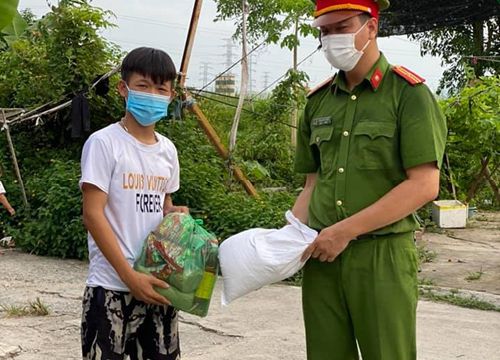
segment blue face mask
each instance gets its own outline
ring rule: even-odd
[[[128,92],[128,96],[126,104],[126,110],[132,114],[135,119],[140,125],[145,127],[153,125],[161,119],[168,115],[168,106],[170,103],[170,97],[166,96],[153,94],[129,89],[127,85]]]

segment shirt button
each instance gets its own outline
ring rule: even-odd
[[[320,143],[321,139],[319,136],[317,137],[316,138],[316,143]]]
[[[340,168],[339,167],[338,172],[342,174],[342,172],[343,174],[345,170],[344,169],[344,168]]]
[[[344,137],[348,137],[349,136],[349,132],[348,131],[344,131],[343,134]]]
[[[340,200],[339,200],[336,202],[337,206],[342,206],[343,204],[344,203]]]
[[[356,95],[352,95],[351,98],[353,101],[357,99],[357,96]]]

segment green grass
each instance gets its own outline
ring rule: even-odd
[[[46,305],[37,297],[35,301],[30,302],[27,306],[11,305],[0,305],[0,311],[5,312],[7,316],[11,317],[34,316],[46,316],[50,314],[49,307]]]
[[[435,286],[436,284],[434,280],[427,278],[421,278],[418,280],[418,284],[420,285],[431,286]]]
[[[435,251],[429,250],[424,246],[420,244],[417,248],[419,261],[420,264],[433,262],[432,261],[437,257],[437,253]]]
[[[430,289],[420,289],[419,293],[421,299],[426,299],[432,301],[446,303],[457,306],[466,308],[482,310],[500,312],[500,307],[496,306],[496,305],[480,299],[476,296],[472,295],[468,296],[460,296],[458,290],[453,290],[448,294],[438,294]]]
[[[284,283],[288,285],[295,286],[302,286],[303,270],[302,268],[300,271],[291,277],[284,280]]]
[[[481,279],[481,278],[484,273],[481,268],[481,270],[480,270],[476,272],[469,272],[469,273],[465,278],[465,280],[469,281],[473,281]]]

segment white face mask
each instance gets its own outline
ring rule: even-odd
[[[365,45],[362,50],[357,50],[355,46],[355,41],[356,35],[360,33],[367,23],[367,21],[356,33],[342,34],[337,34],[325,35],[321,37],[322,44],[322,48],[326,58],[331,65],[336,68],[348,72],[355,68],[364,53],[364,51],[370,43],[370,39]]]

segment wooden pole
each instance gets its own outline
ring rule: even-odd
[[[21,189],[24,204],[26,208],[29,208],[29,204],[27,200],[26,189],[25,191],[24,183],[22,179],[15,151],[8,124],[7,125],[7,120],[4,109],[2,109],[2,123],[4,124],[3,128],[5,129],[7,139],[13,162],[17,178],[19,182]]]
[[[183,90],[184,88],[184,98],[191,97],[185,88],[186,77],[196,33],[198,23],[201,11],[202,0],[195,0],[191,21],[182,59],[181,70],[178,79],[178,83]],[[226,148],[221,142],[219,137],[211,124],[198,105],[195,103],[189,107],[197,119],[199,124],[202,128],[212,144],[213,144],[220,156],[225,160],[229,159],[229,154]],[[254,197],[258,197],[258,194],[252,183],[247,179],[239,167],[233,166],[233,172],[234,176],[243,186],[248,194]]]
[[[195,103],[189,108],[196,116],[199,124],[205,132],[211,142],[214,146],[221,157],[225,160],[229,160],[229,153],[225,146],[221,143],[220,139],[215,130],[210,123],[198,105]],[[242,171],[237,165],[233,165],[233,174],[236,179],[240,182],[248,194],[254,197],[259,197],[258,193],[253,185],[246,177]]]
[[[186,42],[184,50],[182,59],[180,72],[178,78],[178,83],[182,89],[184,88],[189,64],[191,56],[195,38],[203,1],[204,0],[196,0],[194,5]]]
[[[291,130],[291,144],[294,149],[297,143],[297,136],[298,114],[298,104],[294,101],[291,121],[292,125]],[[293,69],[296,73],[298,69],[298,47],[296,43],[293,50]],[[298,39],[299,25],[299,18],[298,14],[295,23],[295,38]],[[295,96],[297,96],[297,88],[295,85],[293,91]]]

